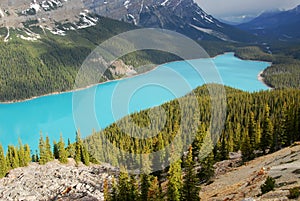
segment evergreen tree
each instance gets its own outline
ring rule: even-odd
[[[134,176],[131,176],[129,182],[130,187],[129,198],[130,201],[137,201],[139,197],[138,186],[137,180],[136,180]]]
[[[25,154],[25,166],[29,166],[27,165],[32,161],[31,156],[30,148],[28,144],[25,144],[24,148]]]
[[[207,157],[201,160],[200,163],[201,168],[198,174],[198,178],[199,178],[201,183],[207,182],[214,174],[214,170],[213,166],[215,161],[214,162],[214,157],[213,153],[209,153]]]
[[[8,169],[7,166],[6,159],[5,157],[3,148],[1,144],[0,145],[0,178],[4,177],[6,174]]]
[[[75,160],[75,144],[71,144],[70,139],[68,139],[68,144],[66,150],[69,158],[74,158]]]
[[[104,197],[104,201],[110,201],[111,199],[110,195],[108,181],[106,177],[103,184],[103,191]]]
[[[226,139],[225,134],[224,132],[222,136],[221,146],[220,153],[221,157],[220,160],[227,160],[229,156],[229,152],[228,154]]]
[[[253,148],[253,151],[256,146],[256,139],[257,135],[256,130],[256,124],[254,116],[254,113],[252,112],[250,112],[250,120],[248,126],[248,134],[250,141],[250,146],[252,150]]]
[[[132,189],[131,188],[129,176],[127,172],[123,169],[120,173],[119,175],[118,192],[118,200],[123,201],[131,201],[131,193],[130,193]]]
[[[143,201],[147,201],[148,193],[150,185],[150,182],[149,175],[145,174],[142,174],[141,177],[141,193],[140,200]]]
[[[288,142],[287,135],[288,137],[287,130],[287,107],[285,102],[282,108],[281,113],[278,119],[276,119],[277,121],[274,128],[274,144],[273,146],[275,151],[279,149],[280,149],[288,144]]]
[[[261,141],[261,147],[263,151],[264,155],[266,153],[266,149],[270,148],[270,147],[272,143],[273,131],[273,127],[272,123],[270,119],[270,115],[269,113],[270,109],[268,105],[266,105],[265,108],[265,114],[263,122],[262,132]]]
[[[47,155],[45,142],[43,137],[41,133],[39,143],[39,151],[40,155],[39,160],[38,159],[39,164],[43,165],[47,163],[48,161]]]
[[[147,195],[147,199],[143,200],[145,201],[158,201],[162,200],[160,191],[159,187],[159,183],[157,177],[154,177],[150,184],[149,189]],[[140,199],[142,200],[144,199]]]
[[[180,201],[181,197],[182,183],[182,177],[181,164],[181,160],[177,160],[179,161],[173,163],[170,167],[168,173],[168,182],[167,195],[167,199],[170,201]]]
[[[119,193],[117,184],[114,177],[112,179],[112,190],[110,195],[111,201],[118,201],[118,195]]]
[[[18,139],[19,145],[18,149],[19,165],[21,167],[25,167],[26,165],[25,157],[25,153],[24,146],[23,146],[20,138]]]
[[[87,166],[89,166],[90,163],[89,154],[86,147],[83,145],[81,145],[81,160],[83,163],[84,164]]]
[[[198,201],[200,200],[199,193],[198,181],[194,167],[195,163],[193,160],[192,149],[191,145],[188,152],[188,153],[184,162],[185,172],[184,180],[183,184],[182,195],[182,200],[191,201]]]
[[[50,141],[48,136],[46,136],[45,145],[45,149],[47,157],[47,162],[52,161],[54,159],[53,154],[51,150],[51,148]]]
[[[8,148],[6,159],[8,166],[9,169],[14,169],[18,167],[19,167],[19,158],[18,153],[15,147],[11,145],[9,145]]]
[[[80,134],[80,131],[79,131],[77,132],[76,133],[75,151],[75,158],[74,158],[77,164],[78,163],[81,161],[82,157],[82,142]]]
[[[60,135],[60,140],[58,144],[57,145],[58,158],[61,163],[67,163],[68,161],[67,154],[67,150],[66,152],[65,146],[62,135]]]
[[[247,133],[244,138],[244,141],[243,141],[241,149],[242,153],[242,158],[244,162],[254,159],[254,155],[250,140],[249,136]]]
[[[55,159],[59,159],[59,155],[58,146],[57,142],[54,140],[53,143],[53,155]]]

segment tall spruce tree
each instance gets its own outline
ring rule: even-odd
[[[77,164],[78,163],[81,161],[82,157],[82,142],[80,134],[80,131],[77,131],[76,134],[75,150],[75,158],[74,158]]]
[[[261,147],[263,151],[264,155],[265,154],[267,149],[270,148],[271,145],[273,140],[273,127],[272,123],[270,119],[270,108],[267,104],[265,107],[265,114],[263,122],[262,130],[261,143]]]
[[[140,200],[143,201],[147,201],[148,193],[150,185],[150,176],[146,174],[142,174],[141,177],[141,193]]]
[[[25,167],[26,165],[25,157],[25,153],[24,146],[23,146],[20,138],[18,139],[19,145],[18,149],[19,165],[21,167]]]
[[[65,146],[62,135],[60,135],[60,140],[57,145],[58,157],[59,161],[62,163],[67,163],[68,161],[67,150],[66,152]]]
[[[4,177],[6,174],[8,169],[5,156],[4,153],[4,151],[2,146],[0,143],[0,178]]]
[[[167,200],[172,201],[180,201],[181,197],[182,185],[182,177],[181,164],[181,160],[179,160],[171,164],[171,165],[168,172],[168,179],[167,196]]]
[[[244,138],[243,136],[243,140],[241,148],[243,162],[245,162],[253,159],[254,157],[253,150],[251,145],[250,138],[248,134],[245,134]]]
[[[27,165],[32,161],[30,148],[28,144],[25,144],[24,148],[25,154],[25,166],[29,166]]]
[[[199,185],[198,179],[196,175],[195,166],[194,168],[195,163],[193,159],[192,148],[192,146],[190,146],[189,149],[187,156],[185,158],[184,163],[185,173],[182,191],[182,199],[180,200],[189,201],[200,201],[199,192],[200,189],[198,185]]]
[[[118,192],[118,200],[123,201],[131,201],[131,193],[130,193],[132,189],[130,188],[132,187],[130,183],[130,179],[128,174],[125,170],[125,169],[120,168],[122,169],[119,175]]]
[[[7,156],[6,154],[6,159],[8,166],[9,169],[15,169],[15,168],[19,167],[19,159],[18,152],[14,146],[10,145],[8,147]]]
[[[154,177],[150,184],[147,195],[147,199],[142,201],[145,201],[161,201],[162,199],[160,190],[159,185],[158,178],[156,177]],[[141,198],[141,201],[143,200]]]
[[[47,157],[47,162],[52,161],[54,158],[53,154],[51,150],[51,147],[50,140],[48,136],[46,136],[45,145],[45,149]]]
[[[104,180],[103,187],[104,201],[110,201],[111,200],[111,196],[110,195],[108,181],[106,177]]]
[[[45,144],[44,138],[43,137],[41,133],[39,141],[39,156],[40,156],[38,161],[40,165],[41,164],[42,165],[47,163],[48,162],[47,158],[47,154]]]

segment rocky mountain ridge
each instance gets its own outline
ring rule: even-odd
[[[53,34],[64,35],[66,31],[80,29],[95,26],[98,20],[95,14],[133,24],[141,27],[162,28],[176,31],[196,40],[238,41],[249,41],[254,38],[250,35],[232,26],[219,21],[204,11],[192,0],[160,0],[156,1],[152,0],[126,0],[122,1],[118,0],[107,1],[103,0],[35,0],[31,1],[25,0],[20,1],[12,1],[0,5],[0,27],[15,28],[24,28],[29,22],[31,26],[37,26],[41,28],[50,30]]]

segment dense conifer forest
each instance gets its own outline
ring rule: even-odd
[[[296,141],[300,141],[300,126],[299,122],[300,114],[300,91],[295,89],[275,90],[249,93],[226,87],[227,97],[227,108],[225,125],[222,134],[212,152],[204,158],[198,155],[202,147],[208,147],[213,145],[208,143],[206,137],[210,135],[209,127],[210,121],[210,97],[205,85],[196,89],[194,92],[198,99],[200,113],[195,121],[199,121],[199,126],[196,132],[195,140],[188,150],[176,150],[183,154],[181,159],[170,166],[146,176],[150,181],[139,188],[137,180],[145,181],[145,174],[138,177],[129,176],[126,171],[120,174],[120,178],[118,185],[114,184],[107,191],[109,200],[136,200],[148,189],[147,199],[153,200],[153,188],[159,192],[159,199],[176,200],[198,200],[199,185],[209,181],[214,174],[213,165],[216,162],[228,159],[230,152],[242,151],[242,157],[244,162],[251,160],[259,156],[276,151],[284,147],[290,146]],[[149,172],[157,159],[161,162],[171,159],[174,153],[168,153],[162,154],[160,158],[139,159],[131,157],[141,157],[135,153],[150,153],[161,150],[174,140],[176,133],[181,132],[188,134],[183,130],[179,131],[180,123],[183,119],[188,117],[184,115],[192,115],[193,112],[182,114],[177,100],[161,105],[167,113],[167,119],[164,128],[155,137],[143,139],[133,138],[135,131],[130,128],[125,129],[128,133],[118,127],[120,122],[112,125],[107,128],[102,132],[94,133],[89,137],[85,141],[91,155],[99,161],[112,161],[122,167],[124,161],[141,161],[141,163],[146,164]],[[131,118],[138,125],[143,127],[150,124],[150,120],[148,115],[149,109],[120,120],[125,125]],[[113,144],[122,150],[133,154],[125,156],[120,153],[105,151],[110,150],[105,140],[109,140]],[[190,103],[188,97],[181,98],[186,105]],[[132,163],[130,168],[139,168],[140,164]],[[188,136],[183,136],[180,143],[184,142]],[[152,121],[160,121],[160,119],[152,119]],[[164,182],[167,177],[167,184]],[[144,192],[139,192],[142,188]]]
[[[214,173],[213,165],[218,162],[229,158],[229,152],[241,151],[244,163],[259,156],[270,153],[291,145],[296,141],[300,141],[300,106],[300,91],[296,89],[282,89],[250,93],[226,87],[227,105],[225,125],[221,135],[210,153],[203,157],[199,156],[201,149],[212,146],[213,139],[209,132],[211,99],[206,85],[193,90],[198,100],[200,112],[194,120],[199,122],[194,141],[187,150],[173,150],[169,153],[161,154],[159,158],[122,158],[122,154],[118,153],[106,152],[108,144],[103,142],[107,139],[121,150],[132,154],[125,157],[138,157],[145,153],[150,153],[161,150],[174,140],[179,131],[180,124],[183,118],[188,118],[194,112],[181,114],[179,100],[172,101],[161,106],[167,114],[166,122],[163,129],[158,131],[157,135],[151,138],[140,139],[131,137],[135,131],[128,128],[130,135],[118,127],[118,123],[113,124],[101,132],[95,132],[85,139],[81,139],[80,132],[76,133],[75,143],[65,143],[62,137],[56,142],[51,143],[48,137],[44,138],[41,133],[38,151],[33,152],[28,145],[23,145],[20,139],[18,146],[8,146],[5,155],[2,146],[0,146],[0,176],[4,177],[9,170],[19,167],[27,166],[30,162],[36,162],[42,165],[57,158],[62,163],[67,163],[67,158],[73,158],[77,163],[81,162],[86,165],[111,160],[121,168],[120,175],[110,182],[106,181],[104,185],[104,191],[106,200],[190,200],[199,200],[200,185],[209,182]],[[142,127],[150,125],[149,109],[126,117],[119,122],[128,122],[131,117],[137,125]],[[139,161],[144,164],[142,175],[130,175],[124,166],[123,161]],[[182,154],[181,160],[177,160],[168,167],[161,167],[161,170],[153,172],[154,162],[158,160],[161,162],[171,160],[177,153]],[[184,128],[180,132],[185,133],[177,143],[182,143],[189,137]],[[181,98],[181,104],[190,104],[189,95]],[[132,163],[130,168],[140,168],[140,164]],[[216,90],[221,86],[212,85]],[[159,122],[160,119],[153,119]]]

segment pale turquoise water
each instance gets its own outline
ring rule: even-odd
[[[181,61],[163,65],[148,73],[138,76],[126,79],[100,84],[94,87],[78,92],[76,92],[83,95],[90,92],[95,93],[95,112],[96,118],[87,110],[81,108],[81,112],[79,116],[80,124],[75,124],[80,128],[83,138],[91,133],[93,128],[98,130],[107,126],[129,113],[156,106],[168,101],[184,95],[193,89],[204,84],[203,80],[196,70],[191,67],[188,63]],[[50,137],[51,141],[58,138],[61,132],[66,140],[69,138],[74,141],[76,128],[74,121],[72,109],[72,102],[73,92],[63,93],[64,94],[46,96],[31,100],[17,103],[7,104],[0,104],[0,142],[6,150],[7,144],[16,144],[19,137],[22,139],[23,143],[28,143],[33,149],[37,148],[40,132]],[[258,73],[270,65],[266,62],[250,61],[246,61],[235,58],[232,52],[215,57],[213,61],[225,85],[248,91],[267,90],[266,86],[257,80]],[[191,61],[192,64],[198,68],[205,68],[207,60],[200,59]],[[99,125],[94,121],[98,121]]]

